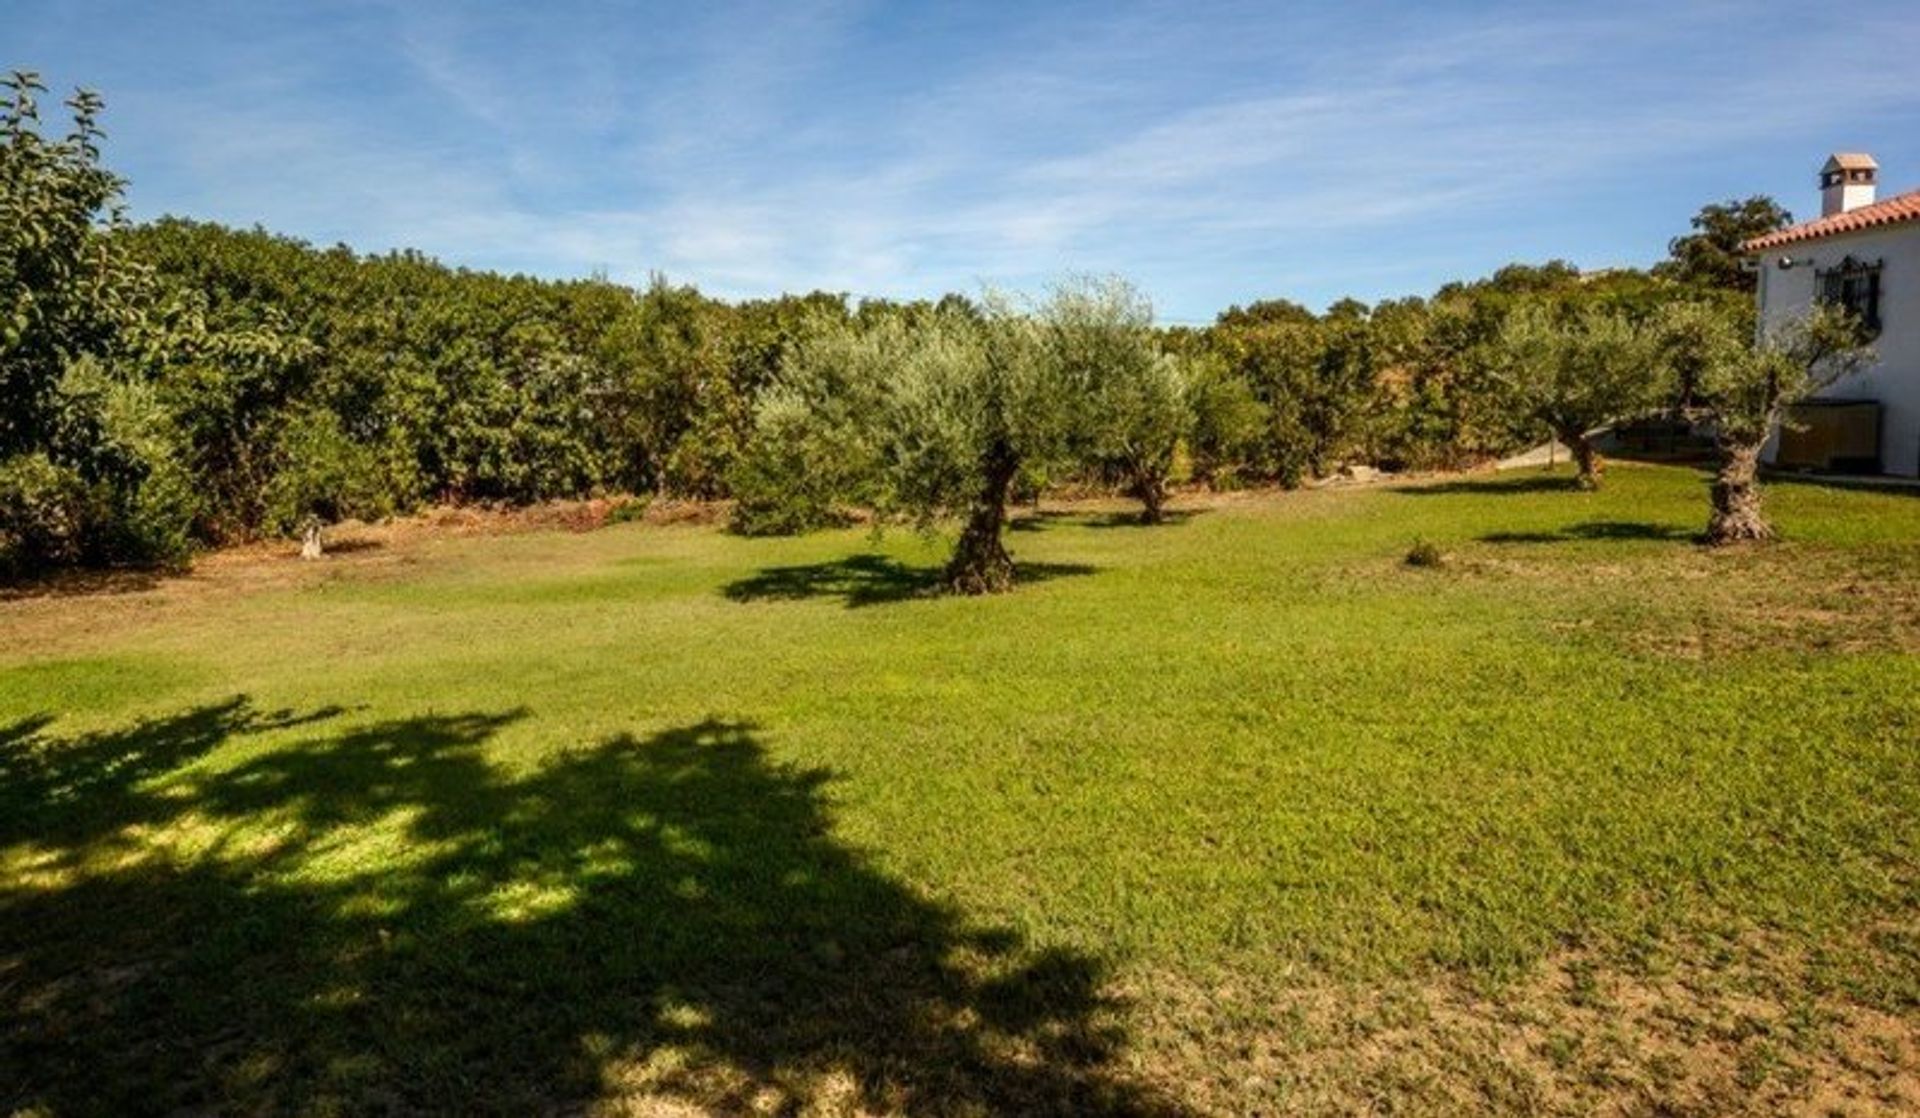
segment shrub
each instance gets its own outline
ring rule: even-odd
[[[57,466],[43,453],[16,456],[0,465],[0,571],[11,577],[29,574],[48,567],[80,561],[89,518],[87,488],[75,471]]]
[[[643,521],[651,503],[647,497],[635,496],[620,501],[612,506],[604,520],[607,525],[621,524]]]
[[[176,566],[184,562],[192,552],[191,528],[197,497],[189,475],[169,460],[145,464],[144,476],[128,486],[109,480],[87,480],[76,469],[56,464],[42,453],[15,456],[0,465],[0,576],[19,577],[63,566]]]
[[[1405,556],[1405,563],[1409,566],[1424,568],[1433,568],[1443,566],[1446,558],[1438,545],[1423,539],[1417,539]]]
[[[311,521],[332,522],[351,517],[369,519],[392,514],[393,506],[381,474],[379,457],[372,448],[357,443],[343,431],[337,417],[328,411],[316,409],[291,421],[280,443],[281,466],[268,486],[266,503],[269,527],[284,534],[300,530]]]

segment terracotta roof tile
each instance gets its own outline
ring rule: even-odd
[[[1845,212],[1803,223],[1749,240],[1742,247],[1747,253],[1755,253],[1788,244],[1881,226],[1920,220],[1920,189]]]
[[[1867,170],[1878,169],[1879,163],[1868,153],[1833,153],[1822,170],[1845,169],[1863,169]]]

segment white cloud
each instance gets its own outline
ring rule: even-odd
[[[1260,282],[1282,283],[1310,245],[1322,279],[1406,274],[1391,235],[1433,221],[1498,221],[1501,208],[1579,190],[1582,180],[1722,157],[1782,135],[1843,130],[1851,119],[1920,103],[1907,71],[1920,35],[1912,20],[1873,17],[1729,51],[1746,9],[1700,6],[1660,19],[1640,10],[1568,19],[1547,15],[1456,28],[1384,27],[1339,43],[1292,42],[1267,13],[1180,22],[1153,11],[1128,12],[1086,34],[1013,34],[975,56],[956,51],[939,74],[881,74],[857,6],[815,3],[701,15],[653,40],[608,28],[531,42],[526,56],[503,64],[497,25],[480,34],[445,11],[397,10],[396,60],[443,108],[444,129],[352,120],[302,100],[312,67],[263,78],[182,98],[164,118],[169,157],[193,185],[168,207],[378,248],[412,244],[462,263],[638,279],[654,268],[732,296],[814,288],[913,295],[1078,266],[1135,270],[1184,284],[1264,260]],[[1203,50],[1222,56],[1218,77],[1181,71]]]

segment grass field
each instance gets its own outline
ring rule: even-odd
[[[1009,542],[1028,579],[1015,594],[976,601],[925,596],[942,542],[852,531],[748,541],[699,525],[626,524],[584,534],[393,532],[320,563],[216,559],[191,578],[0,601],[0,1112],[981,1112],[1901,1112],[1920,1097],[1920,496],[1780,484],[1769,490],[1783,545],[1711,554],[1689,542],[1706,512],[1702,477],[1688,470],[1618,467],[1597,496],[1536,473],[1428,485],[1194,499],[1170,525],[1139,528],[1103,504],[1026,517]],[[1438,569],[1401,561],[1417,537],[1447,555]]]

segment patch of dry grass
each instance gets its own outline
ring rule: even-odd
[[[1866,997],[1798,949],[1753,930],[1739,940],[1675,944],[1628,962],[1617,950],[1562,950],[1509,981],[1487,981],[1447,972],[1361,983],[1332,981],[1311,973],[1241,977],[1204,989],[1175,974],[1139,983],[1134,997],[1153,1021],[1141,1034],[1167,1044],[1141,1059],[1151,1078],[1209,1113],[1319,1113],[1615,1115],[1907,1114],[1920,1107],[1920,1026],[1910,1002]],[[1874,960],[1874,949],[1862,943],[1860,960]]]

